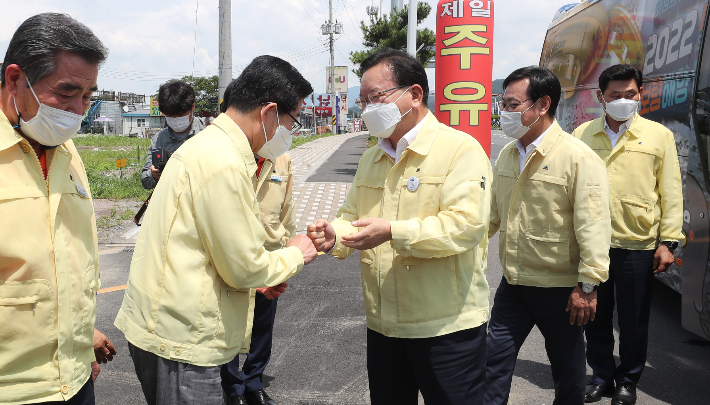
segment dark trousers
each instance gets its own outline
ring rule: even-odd
[[[653,282],[653,258],[656,250],[646,250],[638,251],[613,248],[609,252],[610,260],[609,280],[601,284],[598,290],[598,303],[595,321],[587,324],[585,328],[587,343],[587,361],[593,372],[591,383],[610,386],[613,382],[637,384],[643,371],[647,356],[648,330]],[[619,344],[620,364],[616,366],[613,354],[615,341],[613,333],[613,313],[616,302],[619,328]]]
[[[420,391],[427,405],[445,404],[450,405],[476,405],[483,404],[482,397],[485,361],[485,339],[486,323],[481,326],[436,337],[412,339],[387,337],[370,329],[367,330],[367,366],[371,401],[371,405],[405,405],[418,403],[418,392]]]
[[[240,373],[239,360],[239,355],[228,363],[223,365],[221,371],[223,389],[228,396],[242,395],[246,392],[258,390],[263,388],[262,375],[270,359],[272,347],[273,333],[273,328],[277,305],[277,298],[269,301],[263,294],[257,293],[255,299],[254,317],[250,349]]]
[[[67,401],[57,401],[37,403],[39,405],[95,405],[94,382],[90,376],[87,382],[86,382],[76,395],[75,395]]]
[[[586,372],[583,330],[581,326],[570,325],[570,316],[566,309],[569,297],[574,287],[547,288],[517,285],[510,285],[504,277],[496,293],[487,338],[486,376],[484,401],[486,405],[507,404],[515,365],[520,348],[535,325],[545,338],[545,347],[551,366],[555,390],[555,399],[552,405],[567,405],[584,404],[585,396]]]

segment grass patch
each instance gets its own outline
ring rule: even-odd
[[[122,136],[89,135],[87,136],[73,138],[75,144],[79,149],[79,153],[85,165],[93,197],[97,199],[124,199],[145,200],[151,192],[143,188],[140,179],[140,172],[145,162],[150,146],[151,140],[146,138],[134,138]],[[294,137],[291,148],[297,147],[311,141],[335,135],[331,133],[318,134],[320,135]],[[117,219],[122,216],[113,215],[101,217],[97,221],[104,225],[99,227],[114,226]],[[123,158],[127,158],[127,166],[123,168],[123,176],[120,170],[116,168],[115,161]],[[132,215],[125,219],[132,219]]]
[[[89,136],[74,138],[74,142],[84,163],[93,197],[99,199],[124,199],[145,200],[151,191],[143,189],[140,179],[140,171],[145,162],[148,153],[151,140],[146,138],[133,138],[120,136],[90,135]],[[121,170],[117,168],[115,162],[125,157],[128,165]]]
[[[93,198],[100,199],[121,199],[144,200],[147,198],[151,191],[143,188],[140,179],[140,171],[134,171],[129,175],[122,178],[114,173],[116,170],[109,172],[98,172],[91,170],[87,166],[87,174]]]
[[[101,216],[96,222],[98,228],[104,228],[121,225],[124,221],[132,219],[136,213],[129,209],[118,215],[117,211],[114,207],[111,211],[110,215]]]
[[[73,138],[74,144],[77,146],[108,147],[133,147],[140,146],[148,148],[152,140],[148,138],[136,138],[124,136],[110,135],[87,135],[85,136],[78,136]]]
[[[309,136],[294,136],[293,139],[291,149],[297,147],[314,140],[332,136],[336,134],[330,133],[322,133],[324,134],[320,134]]]

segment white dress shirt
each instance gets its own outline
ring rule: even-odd
[[[422,120],[409,131],[399,140],[397,144],[396,149],[393,148],[391,143],[388,138],[383,138],[378,142],[378,146],[386,153],[390,156],[395,159],[395,165],[400,160],[401,156],[406,148],[413,142],[422,126],[426,118],[426,115]]]
[[[549,128],[543,132],[540,136],[524,148],[520,140],[516,141],[516,145],[519,151],[519,164],[520,172],[521,174],[524,167],[528,157],[533,150],[540,145],[546,134],[549,130]]]
[[[628,129],[634,120],[635,115],[628,120],[623,123],[619,128],[619,132],[615,133],[609,126],[605,116],[604,123],[604,128],[606,133],[610,140],[612,148],[613,149],[618,141],[621,135],[623,135]]]

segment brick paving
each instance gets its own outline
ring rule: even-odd
[[[294,178],[294,197],[297,226],[297,233],[302,233],[306,231],[307,225],[318,219],[324,218],[328,220],[333,220],[351,187],[351,183],[327,182],[306,182],[309,176],[336,150],[349,138],[360,135],[364,133],[351,133],[318,139],[300,146],[290,151],[292,162],[292,170]]]

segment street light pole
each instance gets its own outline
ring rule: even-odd
[[[415,57],[416,57],[417,18],[417,0],[409,0],[408,17],[407,44],[407,53]]]
[[[219,102],[221,103],[224,98],[224,94],[225,90],[232,78],[232,57],[231,34],[231,0],[219,0],[219,69],[218,86]]]

